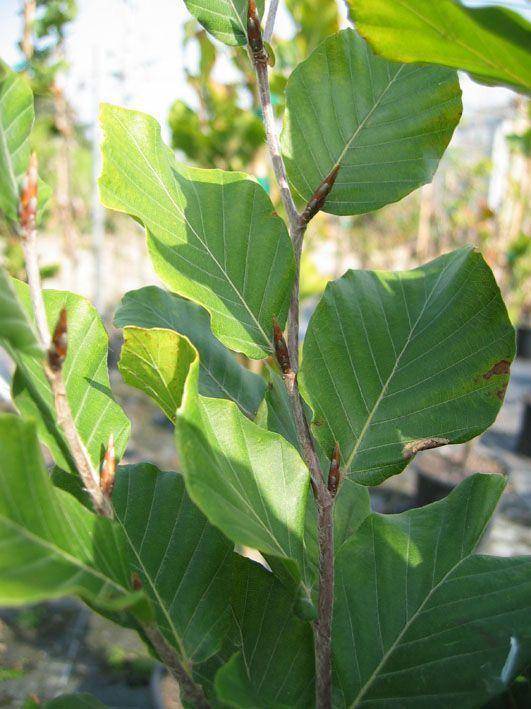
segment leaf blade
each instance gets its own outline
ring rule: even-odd
[[[523,92],[531,91],[531,56],[529,49],[531,38],[531,25],[520,15],[502,7],[487,7],[479,8],[463,7],[461,3],[442,0],[435,5],[430,5],[418,0],[400,0],[396,2],[357,0],[349,3],[350,14],[361,34],[365,37],[378,53],[392,60],[411,62],[431,62],[466,71],[479,81],[504,85]]]
[[[184,0],[189,11],[212,36],[228,45],[245,45],[247,41],[247,10],[248,4],[247,0]],[[257,0],[257,7],[261,17],[264,7],[264,0]]]
[[[301,382],[306,397],[315,412],[313,427],[316,438],[330,456],[335,441],[339,442],[345,467],[354,480],[363,484],[377,484],[387,477],[401,472],[419,450],[449,443],[463,442],[478,435],[490,425],[498,413],[505,392],[510,364],[514,356],[514,332],[493,275],[479,253],[464,247],[416,269],[397,273],[350,271],[342,278],[329,285],[310,323],[304,347]]]
[[[74,593],[100,608],[116,609],[120,605],[137,602],[139,594],[132,591],[123,562],[123,539],[109,520],[95,516],[68,494],[53,487],[42,461],[36,435],[35,425],[12,415],[0,415],[0,484],[3,488],[0,503],[0,564],[1,568],[0,597],[3,605],[13,605],[60,597]]]
[[[187,337],[197,350],[200,358],[199,392],[205,396],[229,399],[236,402],[242,411],[250,418],[254,418],[263,396],[265,384],[262,378],[240,365],[229,351],[212,335],[208,313],[199,306],[176,295],[163,290],[155,286],[148,286],[126,294],[116,312],[114,321],[116,327],[124,328],[131,325],[142,328],[166,328]]]
[[[414,189],[430,181],[461,116],[461,93],[455,72],[437,67],[416,67],[388,62],[372,54],[363,40],[352,30],[348,29],[328,38],[291,74],[286,91],[286,107],[281,143],[290,182],[303,201],[308,201],[325,178],[339,165],[340,170],[323,208],[325,212],[341,215],[365,213],[399,200]]]
[[[293,250],[284,223],[273,212],[272,204],[263,189],[245,174],[186,167],[176,163],[172,153],[162,142],[158,124],[148,115],[103,104],[101,116],[105,136],[103,147],[104,164],[99,182],[101,199],[107,207],[130,214],[141,221],[146,228],[149,251],[156,271],[171,290],[200,304],[211,313],[213,332],[226,346],[254,358],[262,358],[272,351],[272,316],[285,323],[294,268]]]
[[[335,635],[334,662],[343,695],[342,705],[354,707],[383,701],[416,702],[437,697],[444,707],[460,696],[460,706],[478,706],[505,687],[495,677],[503,665],[512,632],[525,637],[529,621],[517,607],[524,599],[531,600],[531,585],[528,572],[530,558],[508,559],[474,556],[473,552],[505,485],[501,476],[475,475],[464,482],[449,496],[439,503],[397,515],[371,515],[343,549],[338,562],[334,631]],[[519,582],[526,581],[512,596],[466,598],[465,591],[473,588],[465,577],[480,564],[478,571],[498,569],[505,584],[511,580],[511,567],[518,569]],[[495,615],[501,604],[511,617],[499,622]],[[503,595],[504,584],[498,578],[494,584]],[[437,642],[432,631],[442,631]],[[452,610],[449,600],[458,602]],[[524,661],[528,647],[519,659]],[[423,644],[416,644],[427,634]],[[353,577],[354,568],[357,575],[355,584]],[[487,611],[486,620],[480,620]]]
[[[229,610],[228,601],[232,584],[232,567],[233,545],[214,528],[194,505],[186,493],[182,476],[177,473],[160,471],[153,465],[145,463],[136,465],[119,467],[113,497],[113,505],[127,541],[131,568],[139,573],[146,593],[153,603],[159,627],[167,639],[179,652],[183,661],[188,664],[203,662],[218,651],[229,626]]]

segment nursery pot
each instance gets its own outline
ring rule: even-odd
[[[524,404],[520,430],[516,445],[516,449],[518,453],[531,457],[531,395],[524,398],[523,404]]]
[[[521,325],[517,327],[516,342],[516,351],[517,357],[524,359],[531,359],[531,325]]]
[[[435,451],[429,451],[421,454],[417,457],[414,464],[417,479],[416,506],[420,507],[444,498],[463,480],[474,473],[491,473],[506,474],[506,469],[500,461],[492,457],[472,451],[468,455],[464,466],[462,462],[462,456],[458,454],[445,454]]]

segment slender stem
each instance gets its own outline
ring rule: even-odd
[[[252,58],[257,78],[259,97],[262,111],[268,149],[276,178],[280,191],[281,198],[287,214],[292,240],[295,234],[300,229],[298,212],[289,187],[285,165],[282,157],[275,124],[275,119],[271,99],[268,75],[268,62]]]
[[[317,502],[318,514],[319,582],[317,617],[314,642],[316,671],[316,706],[321,709],[329,709],[331,705],[332,683],[332,629],[334,594],[334,545],[333,522],[333,499],[327,494],[328,500],[324,505]]]
[[[205,696],[201,687],[194,682],[184,668],[175,650],[166,640],[158,628],[152,624],[143,624],[142,628],[148,638],[165,666],[177,682],[184,698],[194,705],[193,706],[199,709],[208,709],[210,705]]]
[[[331,643],[333,608],[334,568],[333,524],[333,498],[327,489],[311,433],[297,381],[299,338],[299,314],[300,304],[299,287],[301,254],[307,223],[298,212],[288,183],[286,170],[280,149],[271,102],[267,65],[263,52],[250,51],[251,57],[256,73],[268,148],[283,203],[287,214],[289,231],[293,246],[296,266],[294,282],[290,300],[287,347],[290,364],[283,373],[294,417],[299,442],[304,460],[308,467],[318,512],[319,576],[318,617],[314,627],[316,678],[316,701],[318,709],[329,709],[331,705]]]
[[[266,42],[269,42],[273,34],[274,27],[278,8],[279,0],[270,0],[269,6],[264,29],[263,38]]]
[[[53,393],[58,424],[65,436],[77,469],[83,482],[93,501],[96,511],[101,513],[111,511],[99,485],[99,477],[93,469],[90,459],[77,430],[67,397],[66,390],[60,368],[55,370],[45,361],[44,372]],[[31,299],[40,343],[45,352],[49,350],[51,341],[42,290],[42,286],[36,246],[36,236],[35,215],[21,223],[21,239]],[[34,174],[29,176],[30,183],[36,180],[36,168],[33,164],[30,169]]]

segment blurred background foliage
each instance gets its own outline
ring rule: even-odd
[[[514,323],[531,320],[531,249],[529,199],[530,193],[531,133],[527,98],[515,98],[498,114],[478,110],[475,118],[464,119],[432,183],[400,201],[374,213],[341,219],[321,213],[311,224],[303,258],[302,294],[307,300],[307,312],[330,278],[338,278],[348,267],[408,268],[465,243],[473,243],[484,252],[501,285]],[[75,0],[27,0],[20,5],[24,20],[20,46],[24,60],[15,68],[26,73],[36,96],[36,124],[32,140],[39,155],[41,175],[55,189],[45,228],[61,247],[54,250],[55,260],[45,259],[44,277],[56,277],[58,285],[75,289],[84,270],[82,253],[92,250],[92,259],[100,259],[104,249],[94,249],[97,156],[92,147],[93,127],[79,122],[63,88],[69,71],[64,42],[78,9]],[[166,134],[179,160],[203,167],[245,171],[255,176],[270,194],[278,211],[282,210],[264,147],[264,134],[254,77],[244,47],[227,47],[210,38],[195,20],[187,20],[183,33],[186,91],[177,86],[167,117]],[[272,100],[278,117],[282,117],[285,85],[292,70],[324,39],[341,28],[343,22],[336,0],[286,0],[284,5],[291,31],[282,26],[279,37],[275,36],[271,73]],[[16,238],[9,234],[4,241],[4,252],[10,272],[24,278],[22,259]],[[106,243],[119,239],[128,227],[118,214],[106,214]],[[120,293],[107,293],[103,301],[111,309]],[[99,304],[103,300],[87,292]],[[94,280],[90,274],[81,281]]]

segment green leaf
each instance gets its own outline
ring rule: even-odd
[[[324,212],[341,215],[365,213],[400,199],[418,187],[430,181],[459,121],[462,109],[460,88],[455,72],[441,67],[423,67],[391,63],[374,55],[363,40],[352,30],[345,30],[326,39],[291,75],[286,88],[286,109],[281,143],[290,182],[303,201],[308,201],[328,174],[339,164],[340,169],[334,186],[324,205]]]
[[[158,122],[145,114],[103,104],[101,116],[105,137],[103,148],[103,169],[99,183],[102,202],[109,208],[128,213],[143,223],[146,228],[149,251],[157,274],[171,290],[200,304],[211,313],[213,332],[226,346],[254,358],[261,358],[272,352],[272,320],[275,315],[283,326],[286,320],[290,290],[294,273],[294,256],[284,222],[273,211],[272,203],[260,185],[243,173],[191,168],[178,164],[170,150],[162,143]]]
[[[443,256],[419,268],[405,272],[349,271],[340,279],[329,284],[310,322],[304,346],[301,374],[301,385],[314,412],[313,432],[327,454],[331,455],[335,441],[340,443],[342,464],[356,482],[373,485],[402,471],[419,450],[470,440],[481,433],[494,421],[502,402],[515,349],[513,329],[492,272],[479,253],[467,247]]]
[[[4,269],[0,267],[0,344],[21,352],[38,357],[42,357],[43,353],[37,340],[36,335],[28,320],[24,311],[12,287],[10,279]]]
[[[209,316],[204,309],[189,301],[154,286],[150,286],[126,293],[116,312],[114,321],[116,327],[123,328],[133,325],[142,328],[165,328],[180,333],[189,339],[198,351],[200,359],[199,390],[204,396],[229,399],[236,402],[242,411],[250,418],[254,418],[263,395],[265,384],[262,378],[241,366],[234,357],[212,334]]]
[[[333,658],[337,687],[336,706],[397,706],[480,707],[491,697],[503,691],[508,683],[531,658],[531,618],[529,612],[531,601],[531,557],[503,558],[472,555],[504,487],[502,476],[473,475],[441,502],[397,515],[372,514],[342,550],[337,560],[333,636]]]
[[[203,661],[218,651],[229,626],[229,601],[232,584],[233,545],[214,528],[193,504],[185,490],[182,475],[171,472],[161,472],[151,463],[119,467],[112,499],[115,511],[128,543],[130,568],[138,572],[143,583],[143,587],[152,602],[159,627],[170,643],[174,645],[186,663]]]
[[[198,394],[198,363],[195,362],[190,369],[181,406],[178,412],[175,430],[180,459],[189,494],[211,522],[236,543],[249,546],[284,559],[302,562],[304,517],[309,481],[309,474],[297,451],[279,435],[262,429],[244,416],[233,402],[217,399],[208,399]]]
[[[242,559],[233,596],[232,611],[235,628],[234,642],[241,649],[217,673],[215,681],[216,691],[221,701],[231,707],[257,708],[304,707],[313,706],[313,683],[314,671],[313,638],[310,624],[298,620],[294,613],[295,596],[283,587],[272,574],[260,566],[246,559]]]
[[[27,80],[14,72],[0,60],[0,210],[10,219],[18,222],[18,212],[20,184],[28,166],[30,151],[29,137],[34,119],[33,95]]]
[[[0,417],[0,601],[1,605],[17,605],[77,594],[98,608],[121,609],[139,601],[139,594],[131,590],[129,574],[127,569],[125,543],[118,527],[105,518],[95,516],[69,494],[53,486],[42,461],[34,423],[25,421],[16,416],[4,414]]]
[[[67,309],[68,325],[68,352],[63,367],[63,374],[69,403],[74,416],[78,432],[86,448],[94,467],[98,469],[111,432],[114,436],[117,459],[122,456],[129,436],[130,423],[120,406],[113,400],[107,369],[107,354],[108,338],[97,312],[85,298],[65,291],[45,290],[43,294],[49,326],[53,332],[63,305]],[[57,425],[52,393],[45,376],[41,358],[12,351],[12,355],[17,365],[17,370],[13,382],[13,395],[17,407],[24,416],[36,419],[39,436],[48,447],[57,465],[71,472],[76,470],[63,435]],[[27,285],[18,281],[13,281],[17,294],[29,317],[33,322],[33,314]]]
[[[0,59],[0,209],[10,220],[18,222],[19,193],[22,179],[27,171],[30,154],[30,144],[29,139],[34,120],[34,110],[33,95],[27,79],[12,70]],[[45,184],[39,181],[39,207],[43,208],[50,195],[50,190]]]
[[[467,71],[476,79],[485,83],[506,85],[525,92],[531,91],[531,25],[520,15],[501,7],[468,8],[452,0],[439,0],[435,3],[428,3],[422,0],[347,0],[352,18],[358,30],[367,40],[376,52],[392,60],[407,62],[429,62]]]
[[[175,421],[176,411],[181,401],[185,379],[191,363],[196,358],[196,351],[188,340],[171,330],[157,328],[148,329],[129,326],[124,329],[124,342],[118,367],[126,383],[144,392],[154,400],[171,421]]]
[[[184,0],[189,11],[212,36],[228,45],[245,45],[247,41],[247,18],[248,0]],[[257,0],[256,5],[261,17],[264,7],[264,0]]]

